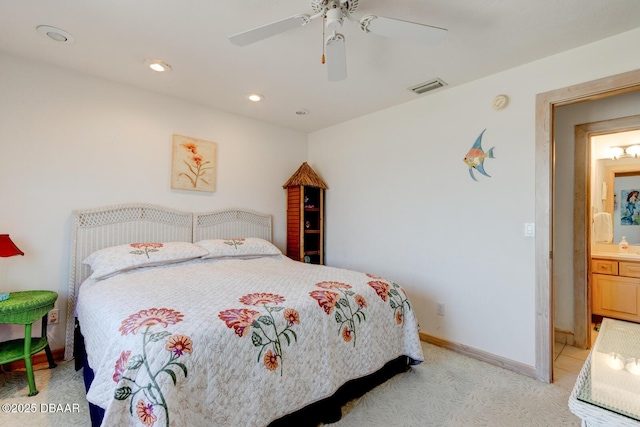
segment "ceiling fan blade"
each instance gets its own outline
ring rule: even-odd
[[[326,40],[326,60],[328,76],[328,81],[338,81],[346,79],[346,50],[345,39],[342,34],[335,34]]]
[[[302,14],[303,15],[297,15],[259,27],[230,36],[229,39],[232,43],[238,46],[244,46],[267,38],[298,27],[305,25],[310,22],[310,16]]]
[[[369,32],[387,37],[402,39],[410,42],[428,45],[434,45],[442,41],[447,33],[446,29],[426,25],[407,21],[390,18],[371,15],[366,15],[360,21],[360,25],[363,31]]]

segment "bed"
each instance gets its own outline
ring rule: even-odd
[[[340,420],[342,404],[423,360],[416,319],[405,291],[396,283],[368,273],[302,263],[288,259],[272,244],[271,216],[243,209],[231,209],[205,213],[191,213],[148,204],[128,204],[73,211],[73,219],[66,358],[75,353],[76,360],[83,362],[93,425],[182,426],[240,426],[314,425]]]

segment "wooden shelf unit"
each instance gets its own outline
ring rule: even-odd
[[[305,162],[287,182],[283,187],[287,190],[287,240],[286,255],[295,260],[315,264],[324,264],[324,196],[326,185],[318,175]]]

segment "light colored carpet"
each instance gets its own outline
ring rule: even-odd
[[[580,419],[570,412],[568,405],[570,391],[557,385],[542,383],[531,378],[422,342],[426,361],[405,373],[397,376],[343,408],[343,418],[331,427],[389,426],[400,427],[436,426],[441,427],[521,427],[532,426],[549,427],[580,426]]]
[[[431,427],[466,427],[475,426],[507,427],[544,426],[555,427],[580,425],[580,420],[569,411],[567,404],[570,391],[557,386],[543,383],[423,342],[426,361],[403,374],[398,375],[345,407],[343,419],[331,427]],[[41,393],[29,398],[25,372],[0,373],[0,404],[35,408],[35,412],[8,413],[0,411],[0,426],[66,427],[90,425],[81,372],[75,372],[72,362],[63,362],[51,371],[44,365],[35,370],[36,384]]]
[[[74,361],[68,362],[58,362],[58,367],[49,370],[47,363],[36,365],[34,372],[36,387],[39,391],[36,396],[28,397],[29,390],[24,369],[7,373],[0,373],[0,426],[7,427],[43,427],[47,426],[60,427],[90,426],[89,409],[85,397],[82,371],[76,372],[74,368]]]

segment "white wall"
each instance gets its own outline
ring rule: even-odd
[[[59,295],[60,323],[49,328],[52,348],[63,348],[68,282],[70,215],[73,209],[136,201],[160,204],[189,211],[202,211],[233,207],[243,207],[274,214],[274,236],[276,245],[284,250],[286,234],[285,219],[286,199],[282,185],[307,157],[307,135],[164,96],[57,68],[0,55],[0,233],[9,233],[16,244],[25,252],[25,256],[0,259],[7,267],[7,282],[3,291],[42,289],[57,291]],[[214,141],[218,144],[217,192],[211,193],[170,190],[171,143],[173,133]],[[0,325],[0,340],[23,334],[23,328]]]
[[[535,94],[639,68],[640,57],[630,54],[640,42],[640,30],[633,31],[461,86],[422,96],[415,101],[310,134],[307,157],[306,135],[182,101],[64,70],[0,55],[0,232],[8,232],[27,255],[8,259],[10,289],[50,289],[60,293],[59,306],[63,325],[68,281],[70,218],[71,209],[141,200],[196,211],[241,205],[275,214],[275,243],[283,249],[285,237],[285,193],[280,186],[306,159],[331,187],[327,192],[326,231],[327,263],[380,274],[401,283],[409,292],[424,332],[531,365],[535,364],[535,268],[534,239],[523,237],[524,222],[534,222]],[[218,192],[211,194],[176,191],[169,188],[171,136],[173,132],[218,142]],[[491,178],[475,173],[478,182],[472,181],[462,159],[484,128],[484,150],[496,146],[496,159],[486,159],[485,167]],[[492,98],[502,92],[513,99],[508,109],[497,112],[490,108]],[[49,330],[53,348],[63,347],[63,326]],[[21,330],[1,325],[0,340]],[[445,317],[434,314],[437,301],[446,304]]]
[[[326,207],[326,259],[328,264],[364,270],[396,281],[405,287],[413,301],[423,332],[533,366],[535,362],[535,264],[534,239],[524,237],[524,223],[535,221],[535,94],[639,68],[640,58],[629,54],[640,42],[640,29],[622,35],[504,72],[464,85],[425,95],[414,101],[310,134],[309,163],[328,184]],[[485,160],[485,168],[491,179],[475,172],[478,182],[472,180],[462,160],[478,135],[486,127],[482,147],[486,150],[494,146],[496,158]],[[491,110],[491,99],[500,92],[511,96],[511,105],[504,111]],[[446,308],[445,317],[436,315],[436,302],[443,302]]]
[[[554,312],[555,328],[564,331],[574,332],[573,306],[574,302],[573,251],[574,167],[574,142],[575,126],[578,125],[640,114],[640,92],[634,92],[607,98],[600,100],[561,107],[556,110],[554,129],[555,143],[555,160],[556,176],[554,192],[556,214],[554,218],[554,260],[553,267],[555,307]]]

